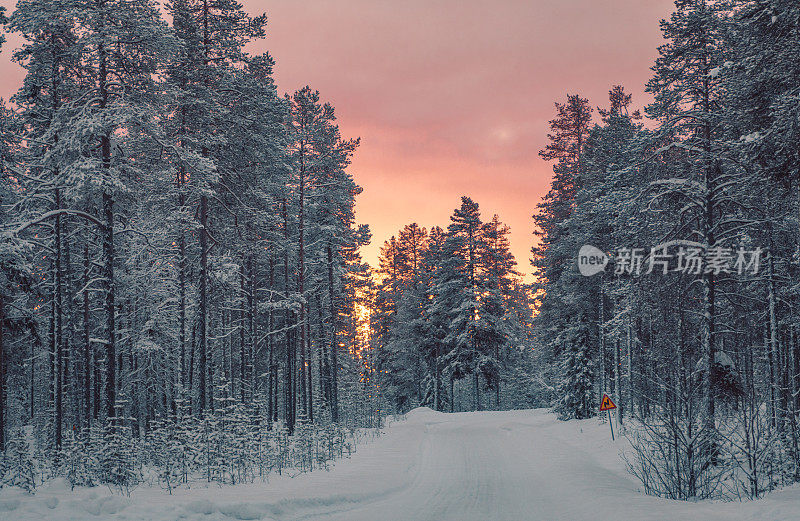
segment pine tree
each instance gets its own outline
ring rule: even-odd
[[[79,87],[69,76],[79,65],[81,45],[72,26],[64,15],[66,7],[54,2],[20,2],[9,23],[11,29],[22,34],[27,43],[14,53],[14,59],[26,69],[27,74],[22,86],[13,99],[20,107],[19,117],[27,146],[20,148],[18,162],[37,165],[33,170],[37,175],[20,177],[26,196],[17,204],[29,212],[44,212],[53,218],[52,248],[54,252],[52,269],[54,278],[51,292],[53,332],[52,356],[54,363],[51,369],[53,381],[54,439],[56,447],[60,447],[64,420],[64,390],[65,360],[70,354],[69,318],[64,317],[72,298],[69,281],[65,276],[70,270],[67,264],[69,245],[64,237],[69,232],[68,223],[61,211],[74,206],[73,201],[81,196],[73,189],[74,183],[64,176],[62,155],[53,152],[59,141],[58,119],[65,105],[70,102]],[[53,205],[49,208],[42,208],[36,200],[42,197]]]
[[[264,35],[265,17],[251,17],[234,1],[178,0],[167,7],[171,28],[156,5],[146,0],[71,0],[67,2],[20,2],[7,26],[23,38],[14,58],[28,73],[14,100],[15,110],[0,113],[2,175],[0,179],[0,370],[0,439],[21,423],[33,423],[44,459],[52,459],[59,472],[69,466],[79,482],[109,481],[108,472],[86,463],[103,451],[97,429],[111,421],[109,436],[124,431],[136,448],[153,430],[160,431],[176,415],[185,448],[200,430],[187,413],[210,416],[222,397],[238,402],[219,411],[241,429],[241,405],[265,404],[270,423],[277,421],[279,405],[293,412],[298,369],[293,350],[302,344],[306,411],[319,422],[339,421],[339,375],[358,385],[350,400],[363,399],[372,409],[364,421],[375,422],[377,408],[360,308],[369,275],[357,249],[369,241],[369,228],[355,225],[354,202],[360,191],[347,169],[359,141],[342,139],[332,106],[313,94],[308,160],[299,199],[291,101],[279,97],[272,75],[273,58],[244,52],[245,44]],[[250,447],[239,432],[228,455],[234,463],[223,471],[226,480],[251,479]],[[165,462],[168,489],[177,475],[185,481],[197,455],[188,449],[180,457],[180,470]],[[67,435],[66,425],[81,429],[79,435]],[[136,482],[121,474],[111,481]],[[214,384],[223,379],[230,385],[223,389]]]
[[[540,243],[532,249],[535,275],[545,281],[558,280],[563,264],[549,255],[548,248],[550,244],[559,240],[563,232],[559,226],[571,213],[573,199],[578,186],[578,177],[583,148],[587,138],[592,115],[592,109],[587,100],[576,94],[568,96],[565,104],[555,103],[557,115],[550,123],[549,143],[538,153],[544,160],[555,161],[553,169],[554,175],[550,190],[541,203],[537,204],[537,212],[534,216],[535,234],[539,239]]]
[[[532,264],[541,301],[535,323],[541,349],[540,357],[545,364],[561,359],[561,366],[566,373],[560,384],[561,396],[565,396],[560,408],[561,415],[567,418],[588,416],[592,402],[594,382],[590,365],[593,358],[590,351],[595,344],[595,336],[586,328],[593,321],[592,310],[583,309],[576,315],[572,299],[565,298],[571,284],[577,282],[576,270],[566,268],[572,266],[576,248],[575,238],[571,236],[567,224],[575,205],[575,194],[580,187],[582,156],[588,135],[592,111],[587,100],[577,95],[569,95],[565,104],[556,104],[557,117],[550,122],[551,132],[548,136],[550,143],[539,153],[544,159],[556,161],[551,189],[537,208],[534,218],[539,244],[532,249]],[[579,302],[592,302],[584,297]]]
[[[376,318],[380,320],[379,339],[380,343],[379,360],[383,382],[398,410],[405,410],[420,403],[423,393],[424,355],[421,348],[427,342],[426,319],[424,313],[426,290],[423,279],[423,261],[427,240],[427,230],[412,222],[399,231],[397,240],[393,237],[383,247],[379,275],[382,279],[378,289],[382,307],[377,309]]]
[[[479,257],[482,245],[481,231],[482,227],[478,205],[468,197],[462,197],[462,205],[454,211],[447,232],[447,238],[445,244],[445,255],[451,257],[443,263],[446,268],[445,277],[442,283],[449,287],[452,304],[449,315],[450,323],[447,342],[453,347],[445,356],[446,370],[456,381],[472,374],[473,382],[473,410],[481,410],[480,396],[479,367],[483,354],[484,347],[477,338],[480,313],[479,303],[481,287],[480,261]]]
[[[483,225],[482,234],[483,241],[482,262],[483,280],[479,310],[480,322],[479,326],[481,342],[483,346],[484,356],[479,366],[488,384],[495,392],[495,407],[500,409],[500,373],[507,350],[512,344],[512,340],[520,325],[514,313],[516,302],[515,286],[519,281],[520,275],[516,270],[516,261],[511,251],[508,236],[510,228],[501,222],[496,214]]]
[[[449,286],[437,286],[437,282],[443,280],[446,273],[441,271],[445,268],[445,250],[446,234],[439,226],[431,228],[427,242],[427,248],[423,255],[423,265],[424,269],[422,279],[426,298],[423,310],[426,320],[426,339],[423,353],[428,366],[427,387],[423,403],[432,405],[435,410],[443,411],[447,409],[452,410],[452,396],[448,395],[443,388],[443,376],[445,375],[444,356],[449,350],[446,341],[449,326],[447,305],[443,303],[448,292]]]
[[[642,183],[643,172],[636,172],[635,168],[641,157],[644,138],[642,134],[639,111],[629,112],[632,96],[626,93],[622,86],[614,86],[609,92],[609,109],[597,109],[601,116],[601,123],[592,128],[585,144],[580,175],[580,187],[575,198],[575,210],[566,223],[575,253],[585,243],[609,252],[633,244],[637,245],[647,238],[647,231],[639,224],[625,214],[637,205],[624,204],[628,198],[634,199]],[[609,391],[620,392],[620,364],[616,344],[619,333],[606,325],[608,318],[616,313],[611,297],[617,281],[603,274],[592,278],[576,277],[571,282],[572,290],[593,297],[587,302],[570,298],[571,305],[578,308],[585,304],[582,315],[592,317],[591,334],[597,345],[592,361],[597,369],[595,384],[596,396]],[[613,370],[613,380],[609,376]]]

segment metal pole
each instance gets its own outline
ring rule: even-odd
[[[608,409],[608,416],[611,433],[612,441],[614,441],[615,440],[614,435],[612,419],[611,411],[612,410]]]

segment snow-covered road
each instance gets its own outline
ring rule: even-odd
[[[560,422],[544,410],[445,414],[418,408],[404,421],[393,423],[379,439],[362,447],[351,459],[337,462],[334,469],[292,477],[273,477],[270,482],[232,487],[194,487],[171,496],[160,490],[138,489],[128,499],[99,488],[71,493],[57,483],[28,498],[16,491],[0,491],[0,520],[83,520],[106,519],[168,521],[181,519],[206,521],[236,519],[347,521],[395,521],[648,520],[800,520],[800,491],[797,487],[772,494],[768,499],[747,503],[682,503],[644,496],[618,456],[625,440],[611,442],[607,426],[595,420]]]
[[[404,437],[418,441],[407,444],[408,466],[396,465],[386,471],[402,475],[392,478],[403,484],[385,496],[362,502],[336,514],[326,515],[324,519],[347,521],[373,520],[377,511],[384,520],[468,521],[540,519],[594,519],[597,508],[596,502],[612,503],[611,499],[602,497],[605,489],[619,488],[620,478],[597,465],[581,448],[568,444],[553,429],[553,417],[540,413],[492,413],[445,415],[416,410],[407,423],[396,425],[392,434],[410,430]]]

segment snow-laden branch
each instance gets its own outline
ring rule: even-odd
[[[58,209],[47,212],[40,216],[38,218],[23,224],[13,231],[13,235],[18,235],[30,227],[40,224],[49,219],[62,215],[70,215],[84,218],[97,225],[99,228],[104,229],[105,225],[95,217],[83,211],[72,209]]]

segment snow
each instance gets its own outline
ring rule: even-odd
[[[722,366],[727,368],[734,369],[735,365],[733,361],[729,355],[721,351],[717,351],[715,354],[715,363]]]
[[[755,132],[748,134],[740,137],[740,141],[742,141],[745,143],[751,143],[761,138],[761,136],[759,132]]]
[[[642,495],[634,478],[628,474],[618,454],[628,446],[622,436],[611,442],[608,425],[596,420],[561,422],[545,410],[445,414],[422,408],[411,411],[405,420],[392,424],[380,438],[360,448],[350,459],[338,461],[330,472],[320,471],[295,476],[273,476],[269,482],[228,487],[194,485],[190,490],[177,490],[173,496],[157,488],[138,488],[128,498],[100,488],[71,491],[63,480],[55,480],[32,496],[18,490],[0,490],[0,520],[27,521],[46,519],[54,521],[88,520],[217,521],[233,519],[351,521],[434,521],[608,520],[763,520],[779,521],[800,519],[800,487],[787,488],[756,502],[678,502]]]

